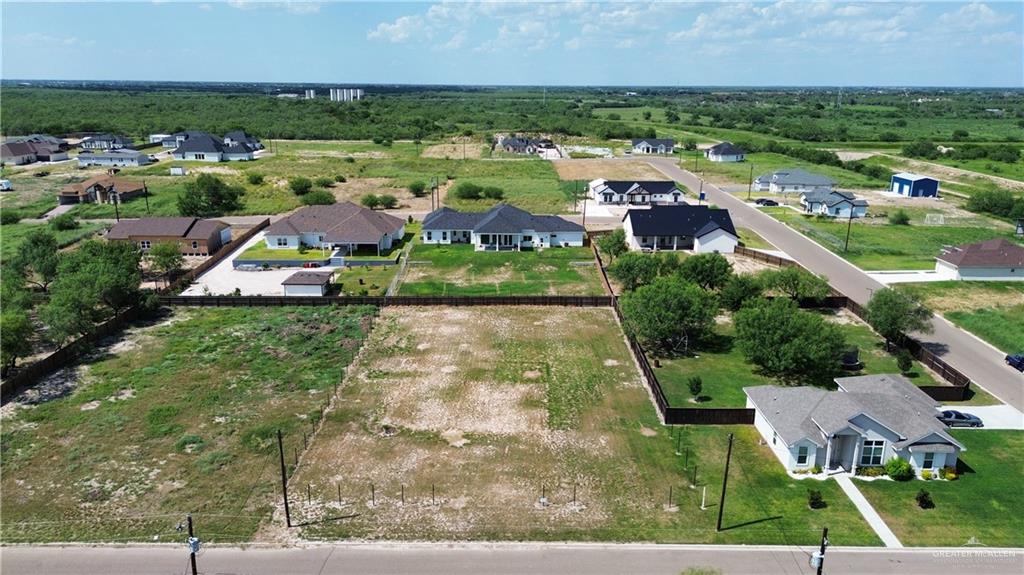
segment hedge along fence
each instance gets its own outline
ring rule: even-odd
[[[606,296],[569,296],[545,295],[543,296],[307,296],[161,296],[160,301],[162,305],[177,306],[222,307],[266,307],[356,305],[371,305],[380,307],[397,306],[555,306],[582,307],[609,307],[613,305],[613,298]]]
[[[169,287],[158,291],[158,293],[178,293],[187,287],[195,278],[208,271],[225,259],[239,246],[243,245],[258,233],[270,225],[270,221],[267,217],[238,238],[233,240],[219,250],[205,261],[176,279]]]

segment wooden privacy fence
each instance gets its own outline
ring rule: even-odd
[[[609,296],[569,296],[542,295],[538,296],[311,296],[307,297],[289,296],[161,296],[160,301],[162,305],[209,307],[266,307],[356,305],[372,305],[382,307],[397,306],[536,306],[601,307],[613,306],[613,298]]]
[[[235,251],[236,247],[242,245],[270,225],[270,219],[266,218],[237,238],[222,247],[205,261],[176,279],[169,287],[159,291],[159,293],[177,293],[189,286],[194,279],[213,268]]]

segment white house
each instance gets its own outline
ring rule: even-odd
[[[936,272],[954,280],[985,281],[1024,281],[1024,247],[1004,238],[999,238],[983,242],[947,248],[936,259]]]
[[[711,208],[705,205],[695,206],[686,204],[674,205],[663,205],[653,205],[648,209],[629,209],[622,220],[627,244],[630,249],[646,251],[671,250],[691,250],[696,253],[733,253],[738,242],[738,236],[728,211],[724,209]]]
[[[554,215],[535,215],[507,204],[498,204],[486,212],[462,212],[449,208],[441,208],[430,213],[424,218],[421,236],[423,244],[439,244],[470,243],[477,250],[514,250],[555,247],[583,246],[585,229],[580,225]]]
[[[642,205],[658,203],[665,203],[674,204],[683,202],[684,192],[678,188],[675,182],[669,181],[610,181],[602,179],[596,179],[588,183],[588,195],[600,204],[635,205]]]
[[[777,458],[790,471],[807,470],[818,466],[826,472],[856,472],[857,467],[878,467],[897,456],[909,461],[916,473],[955,465],[963,446],[947,432],[946,426],[937,419],[939,404],[901,375],[869,375],[835,379],[839,391],[830,391],[816,387],[757,386],[744,388],[748,407],[755,411],[754,425]]]
[[[126,166],[133,167],[142,166],[152,163],[148,155],[138,151],[129,149],[109,149],[109,150],[94,152],[82,152],[76,157],[80,166],[90,166],[94,165],[105,166]]]
[[[257,140],[240,131],[231,132],[222,139],[205,132],[195,131],[178,132],[170,137],[162,140],[163,147],[173,147],[172,157],[177,160],[205,161],[210,162],[233,161],[249,161],[255,159],[255,150],[263,147]]]
[[[674,153],[675,143],[674,139],[643,138],[645,139],[632,139],[632,153],[637,154],[670,154]]]
[[[835,191],[822,192],[818,191],[801,193],[800,203],[805,213],[845,219],[852,218],[860,218],[866,216],[868,205],[868,201],[855,197],[851,192]]]
[[[173,137],[171,134],[148,134],[148,143],[152,144],[157,143],[161,143]],[[174,146],[163,146],[166,147],[176,147]]]
[[[329,271],[307,271],[303,270],[295,273],[286,278],[281,284],[283,288],[283,292],[285,296],[312,296],[317,297],[327,295],[330,290],[330,286],[335,272]]]
[[[832,191],[835,183],[834,181],[822,175],[811,173],[801,169],[781,169],[770,173],[761,175],[753,180],[753,189],[760,192],[781,193],[795,193],[818,192],[827,193]]]
[[[742,162],[745,158],[745,152],[741,149],[729,142],[723,142],[709,147],[704,151],[705,156],[709,161],[716,162]]]
[[[389,249],[404,236],[405,220],[382,212],[376,212],[349,202],[339,204],[307,206],[269,226],[265,232],[265,245],[271,249],[296,249],[301,245],[314,248],[343,249],[352,254],[359,249],[366,249],[380,251]]]

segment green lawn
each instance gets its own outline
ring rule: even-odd
[[[84,222],[80,222],[78,228],[70,230],[56,230],[46,224],[37,224],[19,223],[0,226],[0,262],[7,261],[16,254],[19,246],[27,235],[35,229],[41,228],[45,229],[55,236],[60,247],[66,247],[91,236],[108,226],[104,224]]]
[[[427,263],[410,263],[399,291],[401,295],[603,295],[598,271],[590,248],[552,248],[535,251],[509,252],[476,252],[470,244],[454,245],[416,245],[410,255],[410,261]],[[577,262],[587,262],[587,265],[573,265]]]
[[[702,155],[698,158],[696,172],[713,181],[721,181],[746,184],[750,181],[752,167],[754,177],[783,168],[799,168],[831,178],[842,188],[867,188],[871,189],[884,188],[886,181],[876,180],[856,172],[833,166],[815,164],[780,154],[760,152],[746,155],[746,161],[737,163],[709,162]],[[695,171],[692,153],[683,157],[685,170]]]
[[[938,226],[911,225],[899,226],[877,221],[854,220],[851,229],[848,252],[844,250],[848,222],[803,215],[786,208],[762,208],[765,212],[821,244],[838,255],[865,270],[910,270],[933,269],[935,258],[943,246],[979,242],[999,237],[1013,239],[1012,230],[1005,230],[988,227],[960,227],[948,225]]]
[[[932,309],[962,328],[974,334],[1007,353],[1018,353],[1024,351],[1024,282],[989,282],[950,281],[916,284],[900,284],[897,289],[917,294]]]
[[[363,342],[372,307],[230,308],[176,310],[168,320],[130,335],[119,351],[105,350],[76,373],[77,385],[70,395],[19,409],[5,419],[2,437],[4,505],[0,511],[4,542],[113,541],[181,541],[174,526],[192,511],[207,542],[238,542],[250,540],[279,499],[276,430],[285,432],[288,457],[302,447],[302,438]]]
[[[334,250],[323,250],[315,248],[310,248],[303,252],[295,248],[270,248],[266,246],[265,242],[258,242],[247,249],[234,259],[249,260],[292,260],[319,261],[330,257]]]
[[[335,287],[342,295],[355,296],[363,295],[370,296],[384,296],[399,267],[398,265],[385,265],[383,266],[353,266],[349,268],[339,268],[335,274]]]
[[[755,232],[747,228],[739,227],[737,231],[745,247],[756,249],[775,250],[776,248]]]
[[[956,430],[952,434],[967,448],[960,456],[961,477],[955,481],[858,481],[857,486],[903,543],[912,546],[963,546],[973,539],[974,543],[992,547],[1024,547],[1024,492],[1020,488],[1020,454],[1024,452],[1024,431]],[[913,498],[922,487],[930,493],[935,505],[933,509],[920,509]]]

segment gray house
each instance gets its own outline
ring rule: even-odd
[[[819,174],[811,173],[801,169],[781,169],[770,173],[761,175],[754,179],[753,188],[757,191],[766,191],[774,193],[831,192],[835,184],[833,180]]]
[[[100,134],[84,138],[79,144],[82,149],[91,150],[112,150],[132,147],[133,143],[131,139],[121,135],[107,134]]]
[[[499,204],[486,212],[462,212],[446,207],[433,211],[424,218],[422,229],[422,240],[424,244],[441,244],[468,243],[473,245],[477,251],[486,250],[516,250],[537,248],[579,246],[583,245],[584,227],[554,215],[535,215],[507,204]]]
[[[837,392],[809,386],[797,387],[766,386],[746,387],[747,407],[755,410],[754,424],[771,450],[789,471],[809,470],[817,466],[827,472],[856,472],[857,467],[877,467],[898,456],[908,461],[917,473],[955,465],[964,446],[949,434],[945,425],[937,419],[939,404],[902,375],[871,375],[835,379]]]
[[[204,132],[185,132],[175,135],[172,139],[178,144],[172,153],[172,157],[177,160],[206,161],[210,162],[231,161],[246,161],[254,159],[254,149],[244,142],[232,140],[232,144],[226,144],[225,140]],[[168,140],[164,140],[165,146]]]
[[[800,194],[800,203],[805,213],[840,218],[860,218],[867,215],[868,203],[865,199],[856,198],[853,193],[841,191],[813,191]]]
[[[111,149],[94,152],[86,152],[84,151],[77,156],[79,166],[90,166],[94,165],[103,166],[117,166],[121,167],[126,166],[133,167],[142,166],[152,163],[148,155],[138,151],[129,149]]]
[[[643,139],[633,139],[631,143],[632,145],[632,153],[637,154],[672,154],[675,147],[675,139],[645,138]]]

